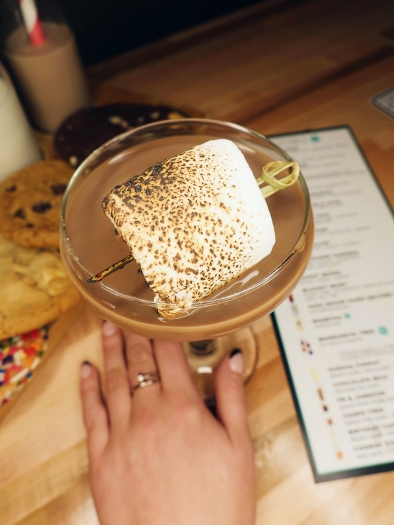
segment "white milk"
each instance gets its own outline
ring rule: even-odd
[[[37,144],[34,139],[31,129],[17,97],[12,87],[1,76],[0,71],[0,181],[4,179],[9,175],[18,170],[41,159],[40,154]]]

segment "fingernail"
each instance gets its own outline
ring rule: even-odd
[[[84,361],[81,367],[81,378],[84,379],[90,376],[92,369],[92,367],[89,361]]]
[[[116,330],[116,326],[112,323],[108,321],[104,321],[102,325],[102,331],[105,336],[111,336],[115,334]]]
[[[243,355],[240,349],[237,348],[232,351],[230,355],[229,364],[230,370],[237,373],[242,374],[244,366],[244,362]]]

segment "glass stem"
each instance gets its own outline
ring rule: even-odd
[[[189,342],[190,349],[193,354],[197,356],[206,356],[212,354],[214,351],[214,340],[212,339],[207,339],[209,340],[204,340]]]

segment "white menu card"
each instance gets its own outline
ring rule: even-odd
[[[273,317],[286,369],[316,482],[386,471],[394,468],[394,215],[348,126],[269,137],[298,162],[309,187],[315,222],[315,240],[311,259],[303,278],[290,297],[274,312]]]

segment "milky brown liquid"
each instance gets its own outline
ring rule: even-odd
[[[83,70],[73,35],[67,26],[53,23],[43,23],[46,41],[42,46],[32,46],[26,39],[24,28],[18,28],[7,40],[5,53],[13,71],[30,116],[35,125],[43,131],[54,132],[64,119],[76,110],[89,105],[89,97]]]
[[[305,200],[299,183],[268,198],[267,202],[273,219],[276,235],[276,242],[271,254],[239,277],[200,301],[185,314],[176,318],[165,318],[159,317],[154,306],[125,300],[108,292],[108,287],[128,295],[153,301],[154,294],[146,284],[137,264],[132,263],[106,278],[103,284],[86,284],[87,275],[80,271],[78,275],[70,274],[82,294],[102,316],[129,330],[154,338],[187,341],[206,339],[220,336],[249,325],[258,319],[270,313],[288,296],[299,280],[309,259],[313,240],[313,226],[311,218],[305,235],[301,235],[305,224]],[[66,216],[67,233],[74,251],[91,276],[126,256],[129,252],[126,244],[116,235],[112,224],[104,214],[101,204],[104,197],[116,185],[122,183],[157,162],[173,156],[194,146],[216,137],[182,137],[160,139],[134,147],[119,154],[118,158],[113,158],[97,167],[92,175],[80,185],[75,193],[71,192],[68,201]],[[260,177],[262,167],[273,159],[264,154],[238,144],[256,177]],[[290,258],[270,281],[252,291],[244,292],[283,264],[297,244],[304,248]],[[224,298],[220,304],[205,304],[214,298]],[[63,256],[67,266],[69,256],[63,246]]]

